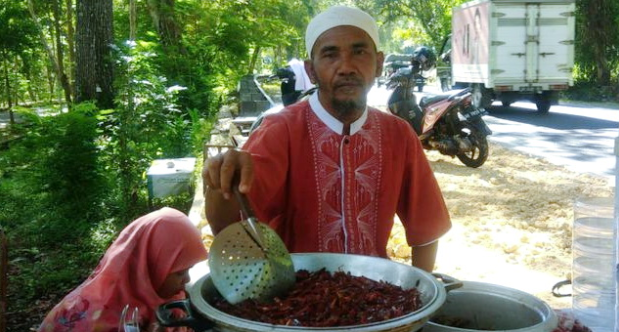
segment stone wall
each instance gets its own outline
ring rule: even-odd
[[[260,86],[253,75],[247,75],[242,78],[239,84],[239,96],[240,100],[238,117],[248,117],[257,116],[262,112],[274,106],[274,102],[264,91]]]

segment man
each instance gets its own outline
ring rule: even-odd
[[[280,85],[281,92],[282,102],[284,106],[290,105],[296,102],[301,92],[295,90],[296,81],[295,78],[295,74],[289,65],[285,67],[278,69],[276,74],[281,81],[281,87]]]
[[[310,59],[305,62],[306,71],[319,90],[307,100],[290,106],[278,113],[268,116],[246,143],[242,151],[230,151],[207,160],[202,174],[206,185],[206,216],[215,234],[231,223],[241,219],[237,202],[231,198],[231,185],[238,182],[240,192],[248,194],[258,218],[275,229],[282,238],[291,252],[339,252],[387,257],[386,247],[396,212],[406,228],[407,241],[413,248],[413,265],[431,272],[434,266],[438,239],[452,226],[439,188],[418,139],[408,124],[394,116],[366,106],[367,94],[382,69],[383,53],[377,51],[378,29],[374,19],[359,9],[336,6],[318,15],[309,23],[306,33],[306,46]]]
[[[284,106],[290,105],[296,102],[301,94],[305,91],[311,89],[313,86],[310,79],[305,70],[303,62],[293,57],[288,63],[288,65],[284,68],[277,69],[277,76],[282,80],[281,87],[282,101]]]
[[[288,63],[295,76],[295,91],[301,94],[301,93],[310,89],[314,87],[314,86],[304,67],[304,62],[296,58],[292,58]]]

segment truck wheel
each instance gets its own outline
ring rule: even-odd
[[[548,99],[543,98],[536,101],[536,105],[538,113],[540,113],[544,114],[548,113],[551,106],[551,101]]]
[[[488,89],[487,89],[481,84],[476,83],[472,85],[472,103],[474,107],[479,108],[489,108],[492,103],[492,97]]]
[[[544,113],[542,114],[548,113],[549,109],[550,109],[551,105],[557,104],[558,97],[558,93],[555,91],[545,91],[541,94],[536,95],[535,104],[536,102],[537,109],[539,113]]]
[[[502,101],[502,106],[507,107],[509,107],[511,104],[511,102],[509,101]]]

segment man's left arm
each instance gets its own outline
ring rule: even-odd
[[[438,240],[423,246],[412,246],[412,266],[419,268],[431,273],[434,268],[438,247]]]
[[[420,141],[414,135],[412,128],[407,127],[410,134],[405,157],[406,162],[398,204],[397,213],[405,228],[407,240],[412,249],[412,262],[413,266],[429,271],[433,271],[438,249],[438,239],[451,228],[451,220],[440,188],[428,161]]]

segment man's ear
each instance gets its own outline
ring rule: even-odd
[[[377,60],[376,67],[376,77],[378,77],[382,76],[383,67],[384,59],[384,54],[382,51],[378,51],[380,52],[377,52],[376,62]]]
[[[316,84],[317,81],[315,76],[315,72],[313,66],[312,60],[305,60],[304,63],[304,67],[307,74],[310,79],[311,83]]]

